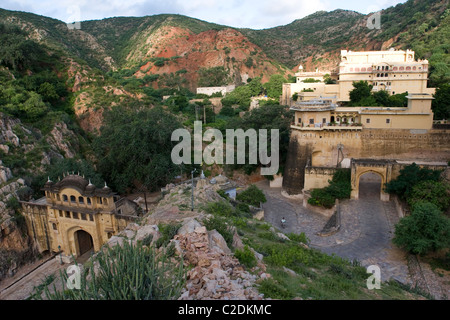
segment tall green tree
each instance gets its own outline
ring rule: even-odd
[[[367,81],[356,81],[358,82],[353,82],[353,85],[354,89],[350,91],[349,95],[350,95],[351,106],[352,105],[360,105],[361,101],[368,99],[373,96],[371,92],[373,87],[371,84],[370,86]]]

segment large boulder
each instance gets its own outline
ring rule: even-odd
[[[217,231],[213,230],[208,232],[209,246],[211,251],[220,253],[231,254],[231,251],[222,235]]]
[[[185,220],[183,224],[178,231],[177,234],[182,235],[183,235],[194,232],[195,229],[201,227],[201,224],[195,219],[187,219],[189,220]]]
[[[136,241],[142,241],[146,238],[151,235],[152,239],[151,243],[153,243],[160,238],[161,234],[160,235],[159,229],[157,225],[146,225],[138,229],[136,235],[134,239]]]

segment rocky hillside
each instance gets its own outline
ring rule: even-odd
[[[432,34],[441,32],[447,25],[444,13],[449,7],[449,0],[410,0],[402,4],[387,8],[381,11],[381,29],[367,29],[367,21],[370,15],[363,15],[353,11],[337,10],[330,12],[321,11],[283,26],[261,30],[241,30],[253,42],[259,45],[269,56],[295,70],[299,63],[306,67],[306,71],[313,71],[316,67],[331,70],[336,66],[340,59],[340,49],[365,51],[372,50],[384,50],[391,48],[413,49],[417,51],[419,58],[429,58],[432,54],[433,48],[423,44],[419,47],[418,42],[423,41]],[[441,39],[441,45],[446,41]]]

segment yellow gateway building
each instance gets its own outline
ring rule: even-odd
[[[62,252],[62,258],[67,262],[73,257],[77,258],[84,254],[99,250],[104,243],[115,234],[124,229],[128,223],[134,221],[138,218],[139,208],[135,202],[124,198],[120,198],[108,187],[98,188],[79,174],[66,174],[63,179],[55,183],[49,180],[44,187],[45,197],[27,202],[21,202],[22,210],[27,223],[28,233],[34,240],[37,245],[39,252]]]

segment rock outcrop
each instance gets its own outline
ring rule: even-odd
[[[186,264],[194,267],[187,273],[187,283],[179,300],[200,300],[209,299],[232,300],[259,300],[263,298],[263,295],[259,294],[256,288],[256,282],[260,277],[247,272],[231,252],[222,236],[215,230],[208,231],[204,226],[195,228],[194,232],[183,234],[179,234],[175,236],[173,241],[177,243],[176,247],[184,258]]]

